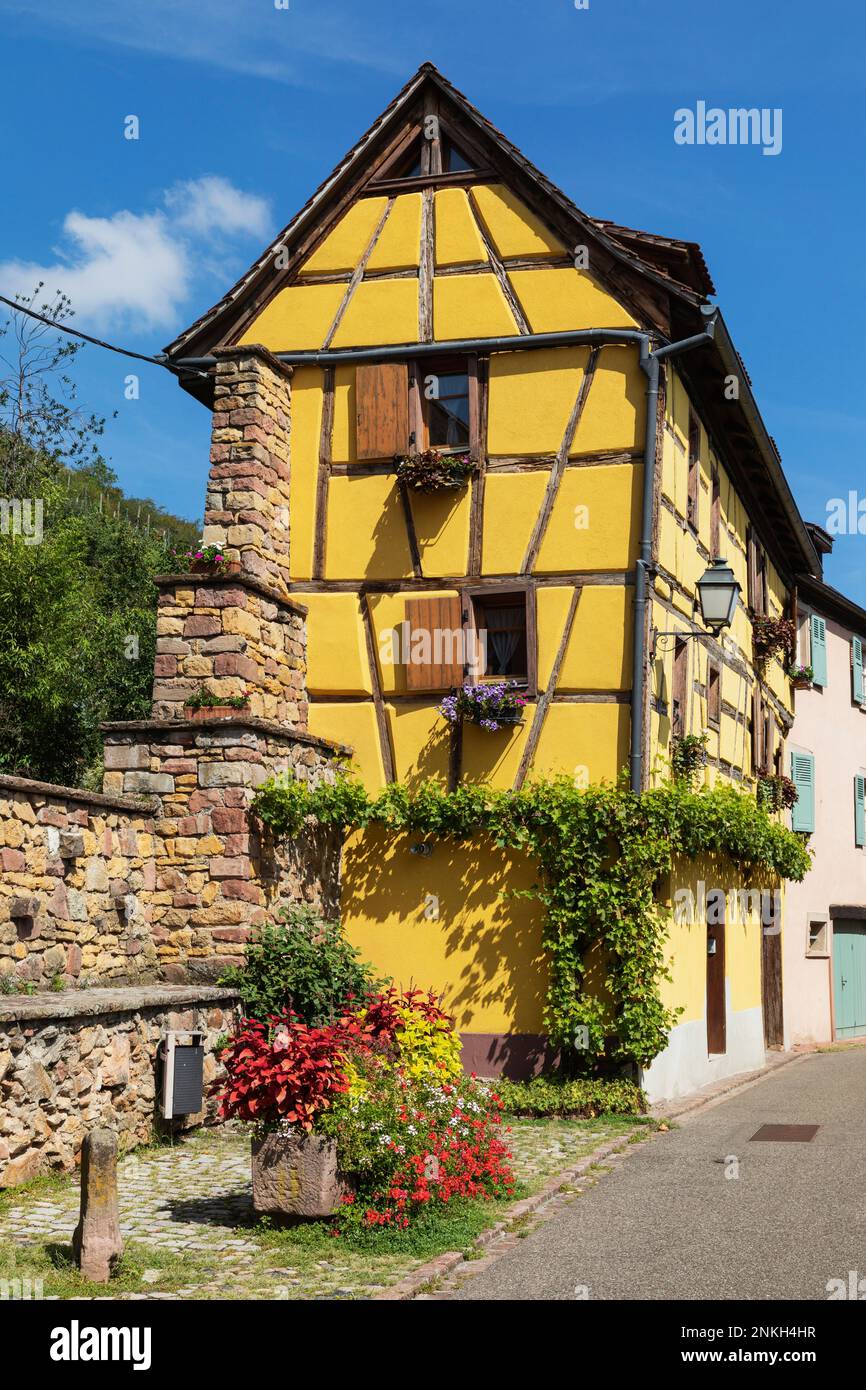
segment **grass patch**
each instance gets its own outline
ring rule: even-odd
[[[41,1296],[68,1299],[118,1296],[125,1293],[170,1292],[193,1285],[212,1275],[212,1267],[200,1258],[128,1243],[116,1268],[107,1284],[95,1283],[83,1278],[74,1261],[70,1244],[34,1241],[23,1247],[8,1243],[0,1249],[0,1281],[29,1281],[31,1287],[41,1288]],[[160,1278],[152,1283],[143,1281],[144,1271],[159,1271]]]
[[[368,1230],[353,1230],[337,1237],[331,1235],[328,1221],[305,1222],[294,1225],[277,1226],[265,1221],[253,1228],[251,1234],[267,1246],[277,1249],[290,1263],[295,1264],[300,1253],[321,1258],[325,1255],[341,1261],[344,1255],[410,1256],[423,1261],[450,1250],[468,1251],[479,1234],[506,1214],[511,1200],[479,1200],[455,1199],[446,1205],[422,1211],[405,1231],[379,1227]]]

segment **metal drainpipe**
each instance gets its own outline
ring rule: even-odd
[[[643,789],[643,713],[646,684],[645,651],[645,627],[651,556],[656,457],[657,411],[661,360],[713,341],[715,327],[715,311],[711,311],[706,330],[702,333],[661,347],[653,352],[648,335],[641,336],[640,365],[647,377],[643,490],[641,532],[638,557],[636,563],[633,648],[633,679],[631,707],[630,765],[630,787],[637,794]]]

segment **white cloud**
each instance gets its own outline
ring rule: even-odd
[[[206,176],[197,180],[179,183],[165,194],[165,203],[173,215],[178,226],[195,233],[211,234],[221,232],[227,235],[251,235],[265,240],[270,224],[270,208],[267,199],[238,190],[227,180],[218,176]]]
[[[231,239],[255,238],[257,249],[267,239],[270,215],[267,200],[245,193],[217,175],[177,184],[163,195],[164,209],[143,213],[121,210],[109,217],[91,217],[76,209],[67,214],[63,223],[64,240],[53,263],[43,264],[15,259],[0,263],[0,291],[7,295],[31,291],[40,280],[49,294],[59,289],[69,296],[79,324],[103,329],[123,327],[129,330],[174,329],[197,279],[207,273],[222,273],[218,258],[201,255],[205,239],[208,251],[222,250]]]

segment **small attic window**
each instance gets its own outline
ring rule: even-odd
[[[475,168],[475,163],[471,160],[446,136],[442,134],[440,140],[441,173],[469,172]],[[393,179],[408,179],[422,178],[425,174],[422,157],[424,145],[423,140],[415,144],[402,162],[398,164],[389,177]]]
[[[442,172],[458,172],[471,170],[474,166],[450,140],[446,138],[442,141]]]

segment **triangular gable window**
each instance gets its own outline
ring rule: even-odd
[[[470,172],[477,167],[477,162],[471,159],[443,133],[440,143],[442,173]],[[424,176],[422,161],[423,139],[413,145],[411,149],[393,169],[383,173],[380,177],[391,180],[396,179],[416,179]]]
[[[446,138],[442,143],[442,162],[443,172],[469,171],[475,167],[471,161],[461,152],[459,148]]]

